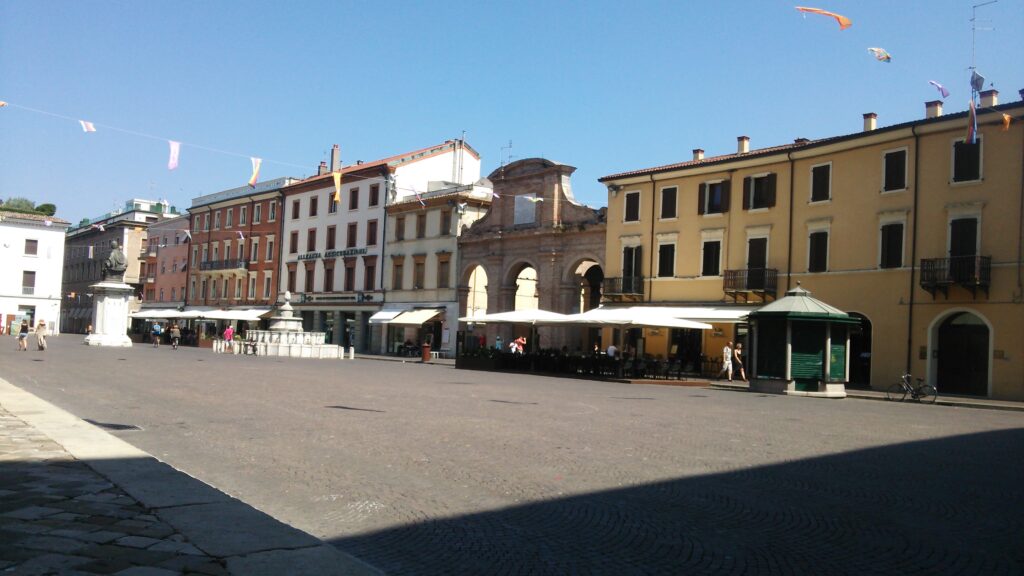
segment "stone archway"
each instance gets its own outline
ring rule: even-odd
[[[929,333],[930,363],[930,382],[934,384],[940,393],[988,396],[990,391],[992,329],[988,321],[982,316],[971,310],[954,310],[934,320]]]

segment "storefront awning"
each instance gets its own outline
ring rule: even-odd
[[[421,309],[406,311],[393,318],[389,323],[399,325],[413,325],[417,326],[431,320],[446,311],[443,307],[438,309]]]
[[[370,317],[368,321],[371,324],[387,324],[397,316],[406,311],[406,309],[402,309],[382,310],[377,312]]]
[[[263,307],[261,308],[248,308],[238,309],[216,310],[201,313],[196,317],[212,320],[228,320],[257,321],[263,316],[269,313],[272,309]]]
[[[149,319],[173,319],[182,317],[182,312],[176,309],[145,308],[131,313],[130,316],[134,318]]]

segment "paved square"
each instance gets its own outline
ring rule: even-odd
[[[49,352],[15,352],[12,338],[0,351],[0,376],[81,417],[143,428],[115,434],[177,467],[392,574],[497,573],[715,574],[728,573],[830,574],[907,573],[1011,574],[1024,572],[1024,520],[1024,413],[852,400],[821,400],[702,389],[618,384],[514,374],[461,371],[448,367],[371,360],[313,361],[217,356],[206,350],[139,347],[123,350],[87,348],[74,336],[52,337]]]

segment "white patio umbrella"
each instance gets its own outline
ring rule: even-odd
[[[527,324],[540,325],[557,324],[570,316],[540,309],[532,309],[530,310],[519,310],[489,314],[472,317],[463,317],[459,318],[459,322]]]
[[[641,327],[656,327],[702,329],[714,328],[709,324],[681,318],[676,318],[666,314],[663,310],[659,310],[642,307],[610,308],[600,307],[581,313],[566,316],[560,319],[538,322],[542,325],[549,324],[557,324],[603,326],[609,326],[622,328]]]

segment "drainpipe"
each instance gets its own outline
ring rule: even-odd
[[[1021,170],[1021,179],[1020,206],[1018,218],[1018,245],[1017,268],[1017,302],[1024,300],[1024,280],[1022,280],[1022,255],[1024,255],[1024,137],[1022,137]]]
[[[911,244],[911,265],[909,287],[909,300],[907,324],[908,328],[904,373],[910,373],[912,354],[912,345],[913,315],[915,299],[915,276],[918,209],[920,183],[919,178],[919,161],[920,157],[919,136],[915,125],[911,127],[914,138],[914,149],[915,159],[914,163],[913,208]]]
[[[657,193],[654,175],[650,174],[650,179],[652,186],[651,219],[651,250],[649,270],[649,290],[647,298],[648,303],[652,301],[653,293],[654,261],[654,257],[656,245],[655,238],[655,232]]]
[[[786,292],[790,291],[791,275],[792,253],[793,231],[794,197],[795,167],[795,162],[792,156],[792,151],[787,153],[790,165],[789,170],[790,181],[789,190],[789,215],[788,230],[789,236],[787,244],[786,284]]]

